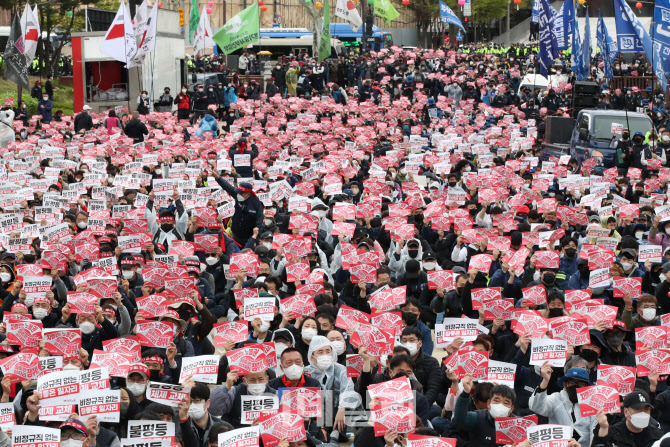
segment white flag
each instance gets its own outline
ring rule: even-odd
[[[34,13],[29,4],[26,4],[24,11],[21,18],[21,25],[25,49],[25,54],[28,59],[29,64],[34,58],[37,48],[39,33],[39,27],[37,18]]]
[[[122,1],[115,17],[99,49],[102,53],[127,64],[131,61],[137,50],[137,46],[129,11],[125,3]]]
[[[206,8],[204,5],[202,12],[200,16],[200,20],[194,36],[194,43],[193,48],[194,54],[198,54],[200,50],[204,51],[206,47],[207,48],[212,48],[216,45],[212,38],[213,35],[209,19],[209,16],[206,12]]]
[[[133,20],[134,33],[136,37],[142,35],[145,30],[147,25],[148,11],[147,0],[143,0],[142,4],[139,7],[136,11],[135,16]]]
[[[147,19],[145,28],[141,36],[141,40],[136,53],[130,62],[128,66],[130,68],[143,65],[148,55],[153,51],[155,47],[157,27],[157,21],[158,7],[156,3],[153,7]]]
[[[362,20],[356,7],[353,0],[337,0],[336,7],[335,15],[348,21],[353,31],[356,32],[362,25]]]

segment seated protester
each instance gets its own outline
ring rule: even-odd
[[[294,346],[295,340],[292,332],[288,329],[284,328],[280,328],[272,333],[271,341],[275,343],[275,351],[278,359],[285,349],[289,348]],[[275,376],[280,377],[283,373],[280,365],[278,365],[277,368],[274,368]]]
[[[327,338],[316,335],[311,341],[308,356],[310,365],[307,369],[309,375],[320,383],[323,390],[329,390],[332,394],[324,394],[324,408],[332,408],[334,416],[332,429],[343,434],[346,427],[344,417],[346,409],[353,410],[359,405],[358,397],[354,390],[353,380],[347,376],[346,366],[337,363],[337,357],[332,346]],[[326,427],[326,434],[330,433],[330,427]]]
[[[405,303],[399,307],[402,312],[402,316],[405,327],[410,327],[418,329],[420,331],[423,351],[428,355],[432,355],[434,346],[432,338],[431,329],[419,319],[420,313],[420,305],[417,299],[411,298],[408,297]],[[410,351],[412,357],[415,353]]]
[[[303,318],[298,327],[292,326],[294,325],[287,326],[293,333],[296,342],[294,346],[301,354],[303,358],[303,364],[309,364],[309,357],[308,353],[310,344],[313,337],[317,336],[319,325],[315,317],[308,316]]]
[[[58,304],[54,300],[54,293],[50,291],[43,297],[36,297],[31,308],[32,312],[33,318],[42,322],[43,328],[54,328],[59,322],[61,318],[61,314],[58,308]],[[52,303],[56,305],[56,309],[52,309]]]
[[[99,426],[95,415],[91,415],[85,423],[78,419],[73,417],[67,419],[59,426],[61,443],[63,447],[71,446],[92,447],[98,446],[102,447],[119,446],[119,440],[114,432],[105,428]]]
[[[115,432],[120,439],[128,437],[128,421],[132,420],[136,420],[135,416],[138,412],[138,404],[132,392],[126,387],[119,387],[120,395],[120,422],[117,424],[108,424],[109,428]]]
[[[319,335],[323,335],[326,336],[328,332],[335,329],[336,316],[329,312],[325,313],[321,313],[317,312],[316,317],[319,324]]]
[[[461,297],[465,283],[467,282],[467,275],[463,274],[459,274],[455,279],[454,284],[454,289],[447,291],[440,287],[435,290],[429,290],[427,287],[423,289],[421,301],[424,306],[426,302],[432,295],[430,303],[431,310],[437,315],[435,322],[441,324],[444,318],[458,318],[463,314],[461,306]]]
[[[157,414],[160,420],[164,422],[176,422],[175,417],[175,410],[173,407],[163,404],[157,402],[153,402],[147,407],[145,411]]]
[[[210,398],[210,413],[221,416],[222,419],[228,422],[235,428],[240,428],[249,424],[241,424],[242,409],[241,396],[258,396],[264,394],[276,395],[278,391],[268,386],[268,375],[266,371],[262,371],[257,373],[253,373],[242,376],[242,383],[237,384],[239,379],[237,371],[230,371],[227,375],[226,383],[213,389]]]
[[[622,404],[624,419],[609,425],[607,414],[599,411],[595,417],[597,422],[592,446],[643,447],[650,447],[664,435],[657,422],[651,420],[652,401],[645,391],[634,390],[625,397]]]
[[[137,403],[137,411],[140,412],[144,411],[151,402],[146,397],[146,391],[150,373],[146,365],[139,363],[133,363],[130,367],[128,374],[125,380],[125,384],[128,389],[133,395]]]
[[[643,278],[645,274],[644,266],[641,267],[636,261],[637,257],[636,251],[632,249],[626,249],[621,251],[620,255],[621,265],[623,268],[623,277],[630,277]]]
[[[531,397],[529,403],[529,407],[532,412],[548,417],[548,424],[568,425],[573,429],[576,438],[582,445],[590,446],[595,422],[595,416],[582,417],[579,408],[576,388],[592,385],[588,372],[584,368],[574,367],[569,369],[565,375],[558,380],[558,385],[563,389],[559,392],[548,395],[547,388],[552,377],[552,368],[546,361],[541,369],[542,382]]]
[[[424,352],[422,347],[421,332],[416,327],[405,327],[401,334],[401,345],[408,350],[413,361],[415,362],[414,375],[418,381],[422,384],[425,396],[431,406],[436,401],[441,382],[441,376],[439,363],[435,358]]]
[[[116,327],[110,321],[103,317],[102,307],[95,305],[95,315],[91,314],[78,313],[76,317],[72,316],[69,303],[62,308],[62,315],[60,324],[75,328],[77,327],[81,330],[82,344],[82,348],[89,353],[93,353],[96,349],[101,351],[103,348],[102,342],[105,341],[115,339],[119,337],[119,333]]]
[[[657,300],[654,295],[644,294],[637,299],[637,313],[633,318],[632,307],[633,301],[630,295],[624,296],[625,307],[621,317],[621,319],[625,324],[628,330],[633,331],[638,328],[653,326],[660,326],[661,322],[660,317],[657,317]]]
[[[549,268],[536,269],[534,259],[531,255],[531,259],[529,263],[529,267],[525,269],[522,280],[522,285],[524,288],[531,287],[538,285],[542,285],[545,289],[547,296],[552,292],[562,293],[563,291],[558,285],[557,280],[557,269]],[[521,306],[518,301],[517,305]]]
[[[332,329],[325,333],[326,338],[329,340],[337,358],[337,363],[346,367],[346,358],[347,354],[353,352],[350,348],[348,344],[345,340],[343,333],[336,329]]]
[[[143,277],[138,272],[138,263],[136,257],[129,253],[122,253],[119,257],[118,266],[124,280],[123,285],[127,297],[133,301],[145,295],[143,292],[144,282]]]
[[[259,343],[263,343],[263,342],[272,338],[272,331],[270,331],[270,321],[263,321],[257,317],[249,323],[251,327],[249,331],[249,340]],[[259,298],[261,295],[259,293]]]
[[[469,407],[469,411],[487,410],[490,398],[490,391],[495,385],[489,382],[477,382],[472,391],[472,400]],[[460,381],[457,377],[456,373],[452,371],[448,371],[447,377],[452,381],[452,385],[450,389],[449,397],[445,401],[445,416],[453,416],[453,412],[459,397],[463,391]],[[436,417],[431,420],[431,425],[441,433],[447,435],[451,426],[451,418],[441,417]]]
[[[168,310],[163,313],[158,319],[166,322],[172,325],[174,333],[173,342],[176,348],[176,354],[174,358],[178,368],[181,368],[181,358],[195,356],[195,345],[190,341],[193,340],[198,344],[201,339],[199,330],[206,324],[214,324],[210,322],[199,321],[193,326],[190,320],[183,320],[177,311],[173,310],[172,306],[179,306],[180,312],[184,304],[185,300],[181,301],[177,301],[168,305]],[[198,302],[199,306],[201,312],[207,312],[204,306]],[[172,361],[167,365],[173,368]],[[203,313],[203,321],[206,314]]]
[[[388,268],[395,272],[397,276],[401,276],[405,274],[405,269],[408,261],[413,260],[417,262],[422,259],[423,254],[423,250],[421,242],[415,238],[408,240],[406,246],[404,240],[400,240],[397,245],[393,244],[395,247],[395,251],[390,257]]]
[[[564,237],[561,241],[561,249],[559,261],[559,271],[557,275],[557,282],[559,287],[563,290],[569,290],[567,286],[570,277],[577,272],[579,261],[578,251],[579,245],[578,241],[573,238]]]
[[[590,339],[590,343],[585,344],[580,346],[578,356],[588,362],[588,368],[590,379],[594,384],[597,380],[597,371],[598,365],[602,363],[600,359],[601,355],[606,352],[607,346],[602,333],[596,329],[589,329]]]
[[[218,447],[219,443],[219,434],[228,432],[234,429],[232,425],[226,422],[222,421],[223,422],[217,422],[212,425],[210,429],[206,440],[202,447]]]
[[[103,317],[112,323],[117,329],[121,337],[130,335],[131,321],[128,311],[124,305],[103,304],[102,307],[103,313]],[[117,293],[119,296],[120,299],[120,294]]]
[[[631,333],[621,321],[615,320],[612,329],[607,329],[604,333],[604,338],[607,345],[607,349],[605,353],[601,355],[600,359],[604,364],[621,366],[636,367],[636,362],[635,355],[628,343],[624,339]]]
[[[375,381],[376,375],[373,376],[373,371],[378,363],[377,359],[368,354],[365,347],[360,347],[359,352],[364,360],[363,369],[361,375],[358,380],[356,386],[361,397],[364,403],[364,408],[370,408],[369,402],[366,402],[367,390],[370,385],[372,385],[399,378],[407,377],[410,381],[413,390],[417,391],[415,394],[415,399],[414,408],[423,423],[427,426],[427,421],[430,405],[424,395],[413,387],[416,382],[411,380],[414,371],[415,363],[408,355],[404,354],[393,355],[389,361],[389,366],[386,372],[387,374],[385,380]]]
[[[201,266],[199,258],[196,256],[191,256],[184,258],[184,264],[189,277],[193,278],[198,289],[200,297],[200,300],[207,304],[209,300],[214,300],[214,295],[209,280],[203,277],[201,270]]]
[[[209,410],[210,404],[210,389],[206,384],[199,382],[186,381],[192,383],[190,395],[190,403],[187,414],[189,419],[191,432],[197,441],[197,446],[203,446],[206,441],[209,431],[214,423],[221,422],[221,419],[210,414]],[[180,411],[180,422],[183,420]],[[183,433],[185,440],[186,438],[186,433]]]
[[[540,311],[540,315],[544,318],[554,318],[569,315],[565,308],[565,298],[563,293],[553,291],[547,295],[547,308]]]
[[[152,241],[155,247],[159,244],[164,247],[164,253],[168,252],[172,241],[177,240],[184,240],[184,236],[186,232],[188,223],[188,215],[180,199],[176,188],[173,197],[174,202],[165,210],[161,210],[157,219],[154,210],[153,211],[155,195],[153,191],[149,194],[150,200],[147,202],[144,216],[147,220],[149,230],[153,236]],[[169,208],[176,209],[177,213],[177,217],[175,217],[174,211]]]
[[[161,353],[162,349],[158,348],[153,348],[144,352],[142,358],[141,363],[145,364],[149,370],[150,374],[149,379],[153,382],[171,383],[178,384],[179,376],[180,371],[173,369],[166,365],[170,363],[170,359],[175,366],[177,366],[176,362],[174,362],[174,354],[176,354],[176,347],[171,347],[166,350],[169,354],[166,358],[165,354]]]
[[[506,385],[497,385],[490,390],[490,398],[487,404],[487,408],[474,411],[469,411],[471,399],[470,393],[474,385],[469,374],[462,380],[463,390],[457,401],[452,420],[452,426],[460,435],[469,439],[470,445],[484,446],[495,446],[495,428],[494,419],[500,417],[513,417],[514,406],[516,397],[514,391]]]

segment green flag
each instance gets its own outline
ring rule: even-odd
[[[331,56],[331,44],[330,23],[329,0],[324,0],[324,13],[323,24],[320,43],[319,48],[318,61],[320,62]]]
[[[243,10],[231,19],[213,36],[213,40],[226,55],[238,49],[254,43],[260,41],[259,8],[258,3],[254,2],[252,5]]]
[[[388,25],[400,15],[391,3],[390,0],[374,0],[374,13],[382,18],[385,22]]]
[[[198,7],[197,0],[192,0],[189,21],[190,40],[192,41],[200,20],[200,16],[198,11]]]

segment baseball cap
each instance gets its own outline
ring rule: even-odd
[[[651,400],[646,392],[637,390],[632,390],[634,391],[626,396],[623,402],[623,407],[626,408],[638,409],[647,406],[653,408]]]
[[[65,428],[71,428],[87,436],[88,436],[88,432],[83,422],[78,419],[74,418],[69,418],[63,422],[59,427],[61,430]]]
[[[437,260],[437,258],[435,254],[431,252],[427,252],[423,254],[422,259],[423,261],[430,260]]]
[[[558,380],[559,387],[563,387],[564,382],[568,380],[578,380],[584,382],[588,385],[592,385],[588,373],[584,368],[576,367],[574,368],[570,368],[566,374]]]
[[[418,261],[413,259],[411,259],[406,262],[405,267],[405,275],[406,279],[415,279],[419,277],[420,269],[420,265]]]
[[[128,376],[132,373],[138,373],[144,375],[145,378],[149,378],[150,374],[150,372],[147,366],[141,363],[133,363],[135,364],[131,364],[128,371]]]
[[[92,110],[92,108],[88,105],[84,105],[82,109],[83,110]]]

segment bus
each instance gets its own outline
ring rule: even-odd
[[[354,32],[349,23],[331,23],[331,37],[338,39],[348,48],[357,48],[361,47],[362,28]],[[261,38],[301,38],[308,35],[311,37],[311,30],[304,28],[261,28],[260,31]],[[373,26],[373,32],[371,37],[368,37],[368,48],[374,51],[378,51],[383,48],[390,48],[393,44],[392,33],[380,30],[377,26]]]
[[[300,37],[284,37],[280,38],[274,37],[263,37],[262,32],[260,41],[255,42],[249,47],[244,47],[233,52],[230,54],[239,56],[245,51],[251,51],[255,53],[259,51],[269,51],[273,55],[269,58],[273,63],[292,54],[297,55],[303,51],[312,57],[312,33],[306,34]],[[331,53],[329,57],[337,59],[341,55],[346,55],[346,48],[341,41],[335,38],[331,38]]]

